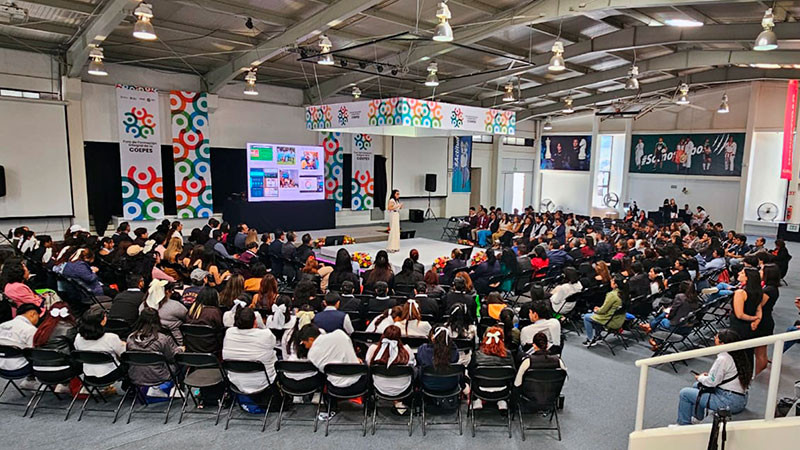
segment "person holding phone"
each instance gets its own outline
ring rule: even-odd
[[[800,320],[796,320],[793,325],[787,328],[786,332],[791,332],[795,331],[800,330]],[[799,341],[795,340],[793,341],[788,341],[784,342],[784,346],[783,351],[785,352],[795,344]],[[800,297],[796,297],[794,301],[794,305],[800,310]]]

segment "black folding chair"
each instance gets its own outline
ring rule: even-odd
[[[613,356],[616,356],[613,348],[608,340],[609,337],[615,336],[619,338],[625,349],[629,349],[623,333],[625,327],[624,323],[620,328],[610,328],[609,325],[611,321],[620,316],[625,317],[626,312],[624,307],[618,307],[611,315],[608,320],[601,324],[603,326],[593,340],[598,341],[603,341],[610,350]]]
[[[29,401],[23,416],[24,418],[30,410],[30,418],[34,418],[33,417],[41,399],[49,389],[57,399],[61,400],[61,398],[55,390],[55,387],[60,384],[68,384],[78,374],[69,355],[53,350],[27,348],[22,351],[24,355],[31,365],[34,378],[41,384]],[[62,366],[64,369],[54,370]]]
[[[182,384],[186,389],[186,394],[183,399],[181,410],[178,423],[180,424],[185,413],[188,399],[192,399],[196,410],[199,404],[198,400],[193,392],[193,388],[212,388],[216,386],[224,385],[226,381],[225,374],[220,363],[216,356],[210,353],[198,353],[184,352],[175,355],[175,360],[178,368],[185,371]],[[222,398],[219,398],[215,421],[215,426],[218,424],[221,411],[224,402]],[[184,340],[187,336],[184,331]]]
[[[83,369],[79,376],[82,386],[86,389],[89,394],[85,398],[80,410],[78,421],[81,421],[83,415],[86,410],[86,406],[92,393],[96,394],[105,401],[100,389],[127,378],[127,374],[123,371],[113,371],[105,376],[101,377],[86,375],[85,370],[86,365],[101,365],[112,364],[118,369],[119,365],[113,355],[104,352],[88,351],[76,351],[71,352],[71,359],[81,365]],[[114,410],[114,417],[111,424],[116,423],[118,416],[127,395],[127,390]],[[70,412],[76,400],[80,394],[80,389],[74,396],[67,411],[65,421],[69,418]]]
[[[459,364],[452,364],[443,370],[437,370],[433,367],[425,367],[422,371],[420,382],[420,391],[422,407],[422,424],[423,436],[426,436],[427,425],[444,425],[457,424],[459,427],[459,435],[463,435],[462,415],[460,402],[456,410],[457,422],[434,422],[428,423],[426,413],[426,398],[437,399],[458,398],[461,392],[460,381],[464,373],[464,366]],[[425,379],[452,379],[454,386],[452,389],[444,391],[432,390],[425,388]]]
[[[276,431],[280,431],[281,425],[283,420],[289,420],[283,418],[284,405],[289,398],[296,397],[302,397],[317,394],[322,394],[325,386],[325,382],[324,377],[320,374],[312,363],[307,361],[277,361],[275,365],[277,385],[282,398],[278,419],[276,425]],[[312,377],[316,382],[307,386],[301,387],[297,379],[291,377],[290,374],[300,375],[304,375],[310,373],[316,373]],[[301,419],[291,419],[291,421],[302,422],[313,421],[313,429],[316,433],[318,426],[318,419],[322,403],[321,398],[317,405],[315,414],[313,420]]]
[[[26,379],[30,373],[23,373],[16,371],[12,371],[0,370],[0,379],[8,380],[0,394],[0,399],[4,395],[9,386],[12,386],[23,398],[27,397],[23,391],[15,382]],[[0,360],[24,358],[23,350],[16,347],[0,345]],[[24,406],[26,405],[10,402],[0,402],[2,404],[17,406]]]
[[[448,221],[444,224],[442,234],[440,238],[441,241],[457,240],[458,236],[459,226],[461,219],[460,217],[453,216],[448,219]]]
[[[364,396],[362,431],[362,436],[366,436],[368,414],[367,395],[370,391],[370,384],[367,382],[364,389],[353,391],[346,388],[339,388],[331,383],[329,378],[331,375],[341,377],[365,377],[369,382],[369,368],[364,364],[326,364],[324,371],[326,378],[326,394],[328,398],[327,404],[327,414],[325,428],[325,436],[328,436],[332,404],[331,396],[336,399],[348,400]]]
[[[116,318],[107,318],[105,327],[105,331],[110,333],[115,334],[122,340],[125,341],[132,330],[132,325],[122,319]]]
[[[651,333],[651,337],[658,345],[658,349],[653,353],[652,357],[661,356],[666,354],[679,352],[678,345],[682,346],[685,351],[692,350],[695,346],[690,337],[694,329],[703,324],[700,318],[705,314],[706,308],[701,308],[690,313],[679,320],[677,324],[671,327],[670,330],[656,330]],[[669,363],[675,373],[678,372],[674,362]],[[680,360],[685,365],[689,366],[684,360]]]
[[[216,344],[221,344],[220,337],[220,331],[208,325],[192,324],[181,324],[180,331],[183,337],[183,341],[187,352],[206,353],[212,353],[211,349],[207,349],[209,340],[212,339]]]
[[[559,442],[561,438],[561,431],[557,412],[559,399],[567,374],[563,369],[529,369],[523,376],[522,385],[518,392],[517,401],[518,415],[523,441],[525,441],[525,430],[557,430]],[[550,423],[555,417],[556,427],[529,427],[525,425],[523,413],[523,405],[530,409],[546,414],[550,414]]]
[[[394,402],[411,399],[411,403],[408,407],[409,413],[409,419],[407,424],[409,437],[412,435],[413,427],[413,419],[416,391],[415,393],[414,374],[413,367],[406,365],[396,365],[388,367],[380,366],[372,366],[370,370],[372,378],[373,390],[373,404],[372,427],[371,434],[374,435],[376,430],[377,421],[378,401],[382,400]],[[397,395],[390,395],[383,392],[379,389],[380,379],[411,379],[408,389]]]
[[[227,382],[228,389],[231,393],[232,399],[225,426],[225,430],[228,429],[234,407],[238,404],[240,404],[239,399],[240,395],[250,396],[263,393],[271,388],[271,382],[265,367],[261,362],[253,361],[223,360],[222,364],[228,383]],[[246,393],[240,390],[230,379],[231,374],[263,374],[267,383],[267,387],[257,392]],[[273,397],[271,394],[266,407],[262,425],[262,432],[265,431],[267,420]],[[243,420],[253,420],[244,418]]]
[[[472,433],[472,437],[475,437],[478,426],[503,426],[494,424],[478,424],[475,417],[474,398],[484,401],[490,401],[494,402],[501,401],[511,402],[512,385],[516,375],[516,370],[510,366],[478,366],[470,371],[470,394],[468,402],[469,406],[469,415],[471,423]],[[512,414],[507,410],[507,421],[508,437],[512,438]],[[502,390],[494,391],[487,391],[486,388],[503,388]]]
[[[395,284],[394,289],[396,295],[401,296],[413,296],[414,291],[415,287],[413,284]]]
[[[169,374],[168,378],[155,383],[143,384],[137,384],[130,381],[131,387],[128,391],[134,390],[126,424],[130,422],[133,413],[137,398],[141,400],[142,404],[147,405],[147,399],[139,393],[141,388],[149,388],[158,386],[165,382],[172,382],[174,386],[174,391],[178,393],[182,401],[184,397],[179,385],[176,375],[166,358],[163,354],[155,352],[133,351],[127,351],[122,354],[122,362],[128,366],[128,370],[135,367],[166,367]],[[169,415],[174,397],[170,392],[169,399],[165,415],[164,424],[168,422]],[[123,399],[127,396],[127,392]]]

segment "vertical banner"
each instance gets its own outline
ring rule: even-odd
[[[374,181],[374,169],[372,145],[372,137],[367,134],[353,134],[352,157],[351,210],[357,211],[373,209]]]
[[[159,116],[158,95],[156,89],[117,84],[116,89],[117,97],[120,149],[120,160],[122,180],[123,214],[126,220],[152,220],[164,217],[162,173],[159,131]]]
[[[792,179],[792,158],[794,135],[796,120],[798,92],[798,80],[790,80],[788,84],[784,117],[783,138],[783,148],[781,170],[781,174],[780,178],[790,180]]]
[[[173,156],[174,162],[177,216],[182,219],[211,217],[213,209],[210,164],[210,154],[207,94],[182,91],[170,91],[170,102]]]
[[[338,132],[322,132],[322,143],[325,155],[324,176],[325,198],[335,200],[335,211],[339,212],[342,208],[343,191],[342,193],[343,164],[342,135]]]
[[[463,136],[459,137],[453,137],[452,182],[452,187],[451,192],[471,192],[471,180],[470,176],[472,147],[472,136]]]

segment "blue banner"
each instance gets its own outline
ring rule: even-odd
[[[463,136],[461,137],[453,137],[452,183],[452,187],[451,192],[471,192],[471,179],[470,174],[471,166],[472,144],[472,136]]]

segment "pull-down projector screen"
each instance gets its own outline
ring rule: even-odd
[[[67,140],[65,109],[64,104],[4,99],[0,98],[0,147],[0,165],[5,167],[7,195],[0,198],[0,218],[59,216],[73,216],[71,193],[70,167]],[[84,164],[83,160],[72,164]]]

